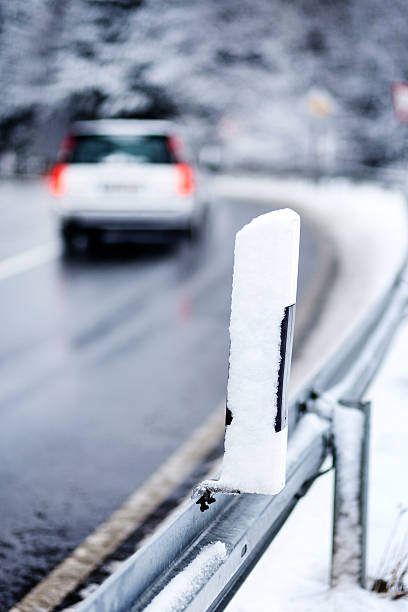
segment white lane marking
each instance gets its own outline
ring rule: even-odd
[[[45,264],[58,258],[61,253],[61,249],[59,243],[55,241],[51,241],[15,255],[9,257],[0,261],[0,280],[4,280]]]
[[[203,425],[196,429],[192,436],[133,494],[127,500],[110,518],[86,538],[80,545],[17,604],[9,612],[50,612],[92,572],[110,554],[139,526],[154,509],[168,497],[177,486],[184,482],[194,469],[216,445],[222,438],[224,430],[225,401],[213,412]]]

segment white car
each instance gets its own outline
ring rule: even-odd
[[[168,121],[113,119],[76,122],[62,143],[57,164],[49,175],[49,187],[54,199],[53,208],[59,221],[61,236],[68,250],[80,245],[87,246],[91,241],[116,238],[125,233],[130,237],[143,235],[143,239],[162,240],[164,232],[175,231],[194,237],[200,229],[206,213],[206,202],[203,194],[198,191],[197,171],[193,167],[176,125]]]

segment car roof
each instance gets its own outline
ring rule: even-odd
[[[100,119],[102,120],[78,121],[72,124],[71,128],[71,132],[78,135],[126,135],[137,135],[141,134],[162,135],[171,134],[180,130],[174,122],[162,120],[128,119]]]

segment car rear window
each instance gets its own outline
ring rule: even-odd
[[[141,163],[168,164],[176,162],[169,146],[167,137],[159,135],[122,136],[100,135],[84,135],[75,137],[69,158],[70,163],[120,163]]]

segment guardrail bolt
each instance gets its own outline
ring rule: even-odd
[[[209,504],[213,504],[216,500],[209,489],[208,488],[205,492],[196,502],[200,507],[200,511],[203,512],[209,509]]]

